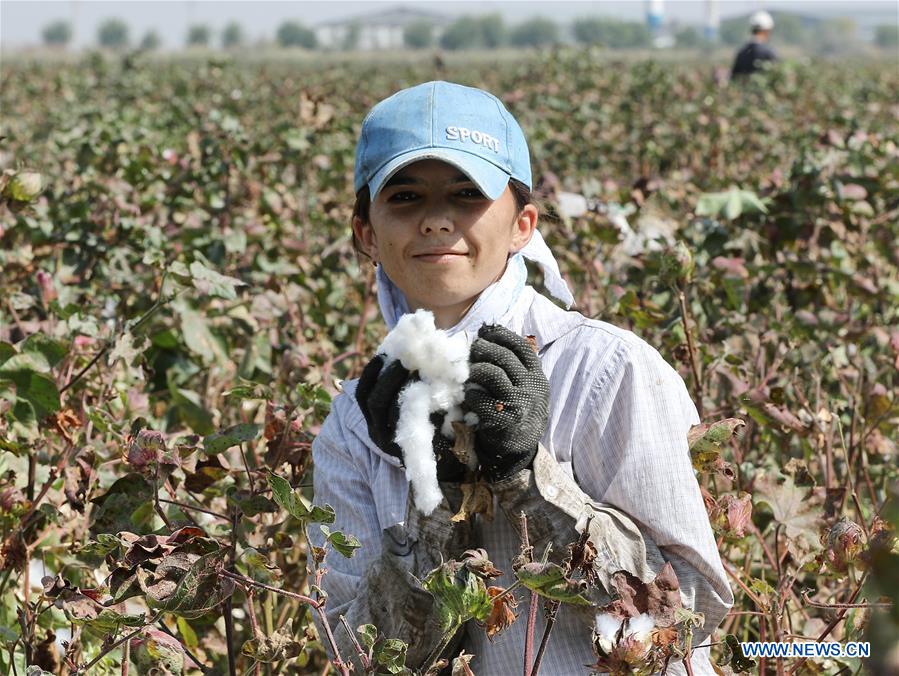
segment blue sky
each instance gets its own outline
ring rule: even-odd
[[[70,20],[75,26],[75,46],[94,44],[98,24],[112,15],[124,19],[130,26],[132,39],[136,40],[149,30],[157,30],[165,46],[177,47],[183,44],[188,24],[204,23],[218,31],[232,19],[242,24],[250,42],[273,36],[279,23],[287,19],[299,20],[311,26],[317,23],[399,6],[419,7],[451,16],[497,12],[510,24],[537,15],[545,15],[563,23],[584,15],[599,15],[632,20],[643,20],[647,4],[642,0],[610,0],[598,2],[543,1],[537,2],[463,0],[387,2],[380,1],[326,2],[221,1],[187,0],[117,0],[113,2],[74,0],[44,2],[36,0],[1,0],[0,5],[0,47],[8,49],[40,44],[42,27],[56,19]],[[862,24],[899,22],[899,3],[895,0],[857,0],[852,2],[827,0],[718,0],[722,18],[746,14],[760,8],[790,11],[823,16],[850,16]],[[664,4],[667,17],[683,23],[702,24],[705,13],[705,0],[667,0]]]

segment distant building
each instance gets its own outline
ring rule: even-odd
[[[452,22],[451,18],[435,13],[419,9],[400,6],[380,12],[321,23],[314,28],[319,46],[328,49],[340,49],[348,47],[360,50],[378,50],[401,49],[404,45],[404,30],[411,24],[422,22],[430,23],[434,30],[435,45],[446,27]]]

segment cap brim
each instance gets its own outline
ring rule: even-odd
[[[472,180],[481,192],[491,200],[495,200],[501,196],[509,182],[510,174],[488,161],[476,155],[463,151],[444,148],[420,148],[403,154],[393,159],[376,172],[368,183],[371,198],[373,201],[384,185],[396,172],[413,163],[428,159],[440,160],[456,167]]]

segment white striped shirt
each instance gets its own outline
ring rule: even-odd
[[[651,346],[630,332],[558,307],[528,285],[498,321],[516,333],[535,336],[543,369],[550,383],[550,420],[541,443],[592,499],[615,506],[633,519],[676,570],[685,605],[705,614],[705,627],[694,635],[693,645],[700,645],[722,620],[733,601],[687,449],[687,431],[700,421],[682,379]],[[404,520],[409,496],[408,483],[397,459],[380,451],[369,438],[365,421],[354,397],[355,381],[348,381],[333,403],[332,410],[313,446],[315,502],[334,506],[338,519],[333,528],[355,535],[364,545],[350,560],[331,553],[323,586],[329,595],[327,610],[333,628],[354,602],[367,569],[380,556],[381,531]],[[476,656],[470,665],[478,676],[502,676],[522,671],[527,602],[518,607],[524,616],[491,643],[481,628],[470,628],[465,648]],[[589,631],[561,607],[540,672],[546,676],[564,676],[590,673],[589,664],[595,663]],[[497,508],[493,523],[484,522],[477,545],[485,548],[496,566],[508,573],[493,584],[507,586],[514,581],[510,564],[519,549],[518,533]],[[695,652],[692,664],[695,675],[713,674],[706,649]],[[541,611],[536,636],[542,636],[543,617]],[[668,673],[684,673],[673,664]]]

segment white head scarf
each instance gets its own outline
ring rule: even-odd
[[[539,231],[535,230],[530,241],[522,250],[510,257],[504,273],[500,279],[489,286],[480,294],[476,302],[456,325],[446,331],[451,334],[461,331],[475,334],[482,324],[495,322],[512,305],[526,285],[527,273],[524,259],[528,259],[538,264],[544,276],[544,285],[551,295],[561,301],[568,309],[575,301],[567,284],[561,275],[558,264]],[[381,264],[377,265],[377,286],[379,306],[388,329],[392,329],[403,315],[411,311],[403,293],[388,277]]]

